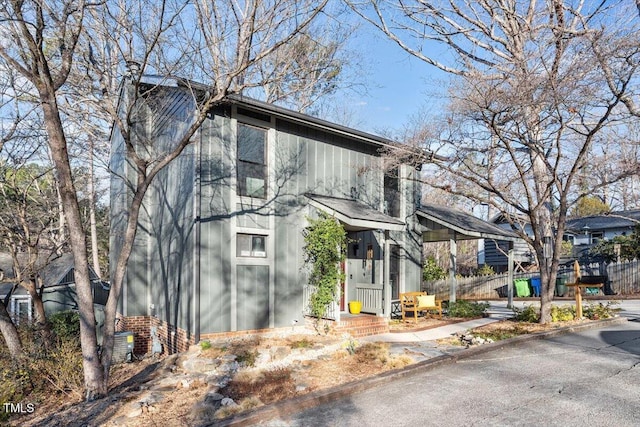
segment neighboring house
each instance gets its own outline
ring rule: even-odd
[[[39,275],[44,285],[43,294],[43,303],[47,315],[61,311],[78,309],[75,290],[74,267],[73,256],[69,254],[64,254],[50,262],[40,269]],[[31,321],[33,316],[33,306],[31,297],[23,287],[17,286],[9,281],[14,275],[12,260],[11,256],[7,254],[0,254],[0,267],[4,274],[4,281],[0,283],[0,300],[4,302],[10,294],[6,302],[7,310],[15,322],[25,321]],[[105,305],[109,292],[109,284],[100,280],[90,266],[89,270],[95,305]]]
[[[608,240],[620,235],[630,235],[638,224],[640,224],[640,209],[634,210],[618,211],[600,215],[595,215],[571,219],[567,221],[565,239],[573,243],[573,254],[575,258],[587,258],[589,249],[602,240]]]
[[[640,222],[640,209],[612,212],[605,214],[575,218],[567,220],[563,240],[573,243],[573,253],[560,258],[562,263],[577,259],[589,262],[589,249],[602,240],[609,240],[618,235],[630,235]],[[502,241],[485,241],[485,262],[497,271],[503,271],[507,263],[504,251],[508,246],[508,242]],[[524,266],[535,263],[535,258],[533,252],[523,240],[514,245],[516,259]],[[506,229],[511,227],[503,215],[498,215],[491,220],[497,225]],[[525,232],[532,237],[533,233],[529,223],[522,220],[517,223],[523,224]],[[502,249],[497,250],[496,245]]]
[[[342,223],[350,240],[345,267],[346,278],[339,302],[329,312],[335,320],[345,315],[348,301],[357,299],[363,302],[363,311],[389,318],[392,300],[401,292],[421,289],[421,232],[415,213],[421,192],[415,165],[405,164],[385,175],[382,152],[398,148],[396,142],[248,98],[231,95],[209,115],[185,151],[156,177],[144,200],[136,241],[130,258],[120,303],[121,314],[125,316],[125,328],[136,331],[136,343],[148,337],[153,326],[175,337],[169,350],[180,350],[208,335],[281,328],[304,324],[310,291],[303,265],[303,230],[319,211],[328,212]],[[168,147],[193,118],[192,91],[179,80],[145,77],[139,90],[145,91],[145,103],[138,106],[139,117],[132,117],[136,145],[146,140],[151,147]],[[117,129],[112,131],[111,234],[111,266],[119,255],[127,214],[128,180],[134,180],[132,164],[127,160],[121,135]],[[124,84],[121,105],[126,106],[134,87]]]
[[[513,248],[514,260],[517,269],[521,270],[525,270],[530,266],[535,263],[535,257],[533,249],[523,239],[519,239],[512,243],[506,240],[484,239],[484,264],[491,266],[496,273],[506,272],[508,269],[508,259],[507,255],[511,246]],[[488,221],[503,229],[511,231],[513,229],[505,214],[498,214]],[[533,235],[530,224],[520,216],[514,223],[523,228],[528,235]]]

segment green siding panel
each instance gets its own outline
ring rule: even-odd
[[[237,301],[238,315],[237,322],[239,330],[246,330],[265,329],[269,327],[269,266],[255,265],[250,266],[244,265],[237,265]]]

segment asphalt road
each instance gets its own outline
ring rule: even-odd
[[[631,321],[603,329],[597,329],[539,340],[525,342],[479,354],[455,363],[424,370],[410,377],[391,380],[385,384],[305,411],[264,422],[266,426],[530,426],[640,426],[640,320],[630,315]]]

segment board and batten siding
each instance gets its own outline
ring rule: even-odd
[[[231,187],[235,180],[235,162],[232,157],[232,141],[235,141],[235,131],[231,126],[231,120],[220,116],[214,116],[213,119],[205,121],[200,131],[201,144],[200,157],[200,244],[198,249],[200,261],[200,312],[202,333],[231,331],[231,291],[232,283],[231,256],[236,257],[231,247],[235,247],[235,237],[231,233],[232,209]]]
[[[156,177],[145,198],[137,236],[129,265],[122,305],[126,316],[151,315],[193,334],[197,323],[201,334],[292,326],[303,323],[304,299],[303,293],[308,274],[303,269],[303,230],[307,223],[306,217],[314,214],[304,194],[310,193],[343,198],[354,198],[378,210],[383,208],[383,183],[382,160],[375,145],[275,118],[239,114],[237,106],[219,108],[206,120],[194,137],[194,143]],[[268,193],[266,199],[239,197],[236,193],[236,134],[239,121],[267,129]],[[154,113],[162,116],[148,120],[146,132],[154,138],[153,150],[162,150],[174,142],[190,120],[184,109],[189,107],[188,97],[167,90],[162,95],[173,94],[176,105],[164,102],[157,105]],[[401,290],[411,290],[419,286],[421,241],[409,232],[390,232],[391,243],[402,246],[400,268],[404,282]],[[409,230],[414,228],[415,186],[409,178],[417,171],[403,166],[401,221],[407,221]],[[266,258],[237,257],[237,233],[266,236]],[[371,281],[382,283],[382,249],[384,233],[380,231],[364,231],[362,239],[375,242],[375,267]],[[112,182],[112,205],[126,211],[126,204],[122,202],[127,186]],[[126,163],[122,154],[111,162],[126,174]],[[114,231],[124,225],[117,213]],[[362,275],[361,261],[352,272]],[[118,237],[112,233],[112,242]]]

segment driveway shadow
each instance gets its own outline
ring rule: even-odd
[[[619,349],[635,355],[640,356],[640,330],[628,331],[630,330],[616,330],[612,331],[603,331],[599,334],[603,342],[611,346],[614,346]]]

